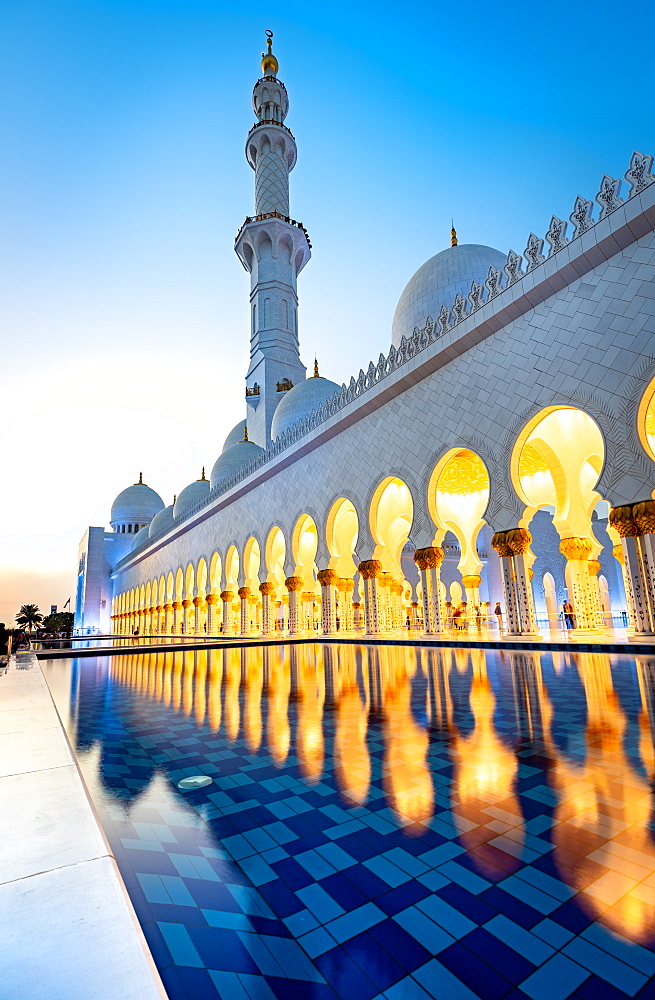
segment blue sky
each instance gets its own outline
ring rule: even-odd
[[[652,44],[655,10],[650,4],[623,10],[607,3],[504,4],[262,3],[249,8],[207,0],[104,2],[0,0],[0,319],[3,351],[0,387],[6,410],[0,444],[6,469],[21,470],[0,500],[0,620],[25,601],[61,604],[72,590],[77,542],[87,525],[107,523],[112,498],[140,472],[167,502],[217,457],[227,431],[242,415],[248,336],[248,279],[232,251],[234,235],[253,206],[253,176],[243,154],[265,28],[273,29],[281,74],[290,94],[289,124],[298,141],[299,161],[291,179],[292,216],[307,225],[315,253],[299,282],[301,347],[306,364],[318,353],[322,373],[340,383],[388,348],[394,307],[407,280],[422,262],[447,245],[452,216],[461,240],[521,251],[531,230],[542,236],[553,213],[567,218],[578,192],[593,199],[604,172],[622,176],[633,148],[655,153],[652,107]]]

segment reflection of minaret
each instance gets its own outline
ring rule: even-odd
[[[247,423],[250,440],[264,448],[269,442],[273,413],[284,390],[278,391],[278,385],[287,382],[295,384],[306,379],[306,368],[300,361],[298,341],[296,280],[299,273],[311,257],[311,249],[304,228],[289,217],[289,174],[296,162],[297,152],[294,137],[284,123],[289,103],[285,85],[277,78],[278,62],[272,51],[272,33],[268,32],[268,50],[262,59],[262,75],[253,90],[253,106],[258,120],[249,132],[246,144],[246,157],[255,174],[255,215],[246,219],[236,239],[235,249],[244,267],[251,275],[251,317],[250,362],[247,377]]]

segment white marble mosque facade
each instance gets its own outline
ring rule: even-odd
[[[593,634],[609,626],[611,612],[624,608],[635,636],[655,634],[655,189],[651,157],[634,153],[622,182],[604,176],[594,202],[578,197],[568,223],[554,216],[544,240],[531,233],[521,254],[474,246],[451,246],[427,262],[411,279],[395,312],[392,349],[340,386],[306,375],[299,355],[296,280],[311,251],[305,230],[288,217],[288,174],[295,163],[295,142],[283,123],[289,103],[270,49],[252,101],[259,120],[247,139],[246,155],[256,174],[257,212],[241,228],[235,249],[251,276],[251,360],[246,382],[247,436],[238,423],[210,475],[184,489],[173,509],[141,483],[118,496],[101,561],[82,546],[76,625],[79,629],[143,635],[299,633],[308,630],[379,633],[406,629],[408,621],[427,634],[444,635],[455,605],[462,602],[470,622],[475,609],[500,600],[509,635],[538,636],[540,611],[554,623],[564,598],[573,604],[578,628]],[[101,611],[85,579],[102,577],[112,605]]]

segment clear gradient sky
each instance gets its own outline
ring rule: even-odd
[[[291,177],[291,214],[308,227],[315,254],[299,280],[301,352],[307,365],[317,352],[323,374],[340,383],[388,348],[394,307],[406,282],[421,263],[447,245],[452,216],[461,240],[521,251],[531,230],[542,236],[553,213],[567,218],[578,192],[593,199],[604,172],[622,177],[633,149],[655,153],[652,45],[655,9],[650,3],[624,9],[605,1],[557,0],[548,4],[299,2],[236,4],[207,0],[0,0],[0,458],[0,619],[10,622],[21,603],[59,604],[74,595],[77,543],[88,525],[108,525],[111,500],[140,474],[166,501],[213,464],[227,432],[243,415],[249,329],[249,279],[233,252],[234,235],[253,206],[253,176],[242,151],[253,119],[250,101],[267,27],[275,31],[275,49],[290,98],[288,122],[298,141],[298,164]]]

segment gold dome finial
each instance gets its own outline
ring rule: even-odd
[[[176,504],[177,500],[177,495],[174,495],[173,506]]]
[[[454,225],[454,221],[451,220],[451,226],[452,224],[451,233],[451,247],[456,247],[458,244],[457,234]]]
[[[245,425],[244,428],[244,438],[243,438],[241,443],[247,442],[249,441],[248,434],[247,425]]]
[[[278,61],[272,52],[273,31],[266,30],[267,42],[267,52],[262,54],[262,72],[264,76],[269,75],[277,75],[279,67]]]
[[[142,471],[139,474],[139,479],[137,484],[135,485],[143,485]]]
[[[206,481],[205,471],[205,467],[203,465],[202,470],[201,481]]]
[[[314,368],[313,377],[317,378],[320,377],[319,372],[318,364],[316,356],[315,355],[314,364]]]

